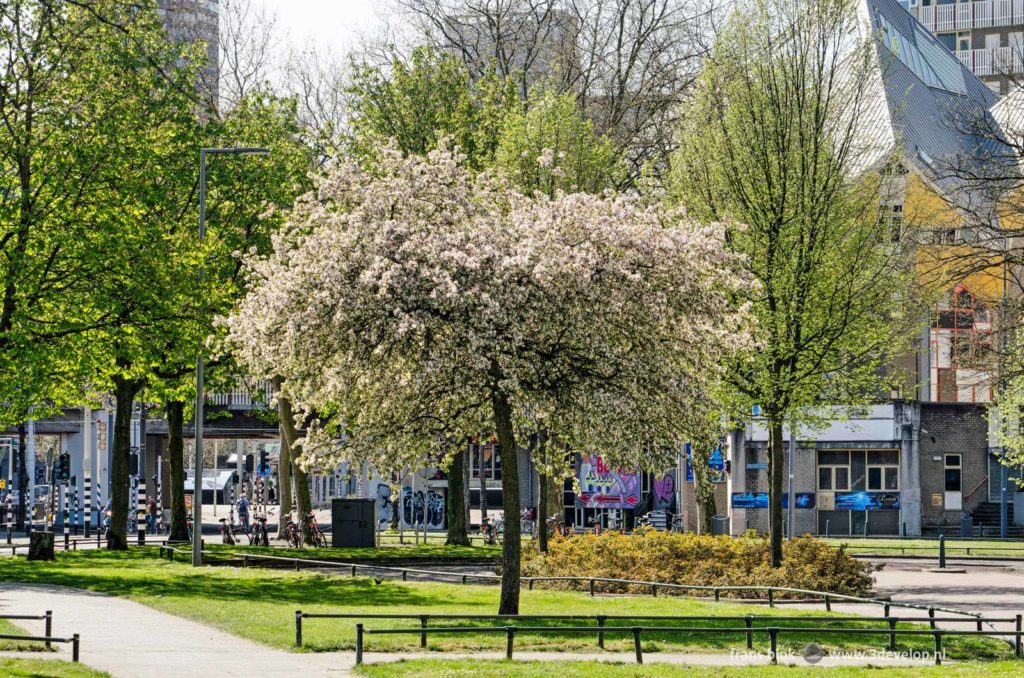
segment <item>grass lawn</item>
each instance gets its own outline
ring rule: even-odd
[[[14,640],[0,639],[0,651],[46,651],[45,643],[40,643]],[[42,635],[42,631],[36,632],[30,632],[16,625],[12,622],[4,619],[0,619],[0,635]],[[31,614],[28,612],[17,612],[17,614]],[[13,610],[10,614],[16,614]]]
[[[399,545],[397,543],[380,548],[307,548],[269,547],[242,545],[231,546],[218,543],[210,543],[208,539],[203,549],[226,557],[232,553],[266,554],[291,558],[345,561],[394,560],[466,560],[497,559],[501,553],[501,546],[446,546],[442,544]],[[186,544],[179,547],[186,551],[190,551],[190,546]]]
[[[79,663],[75,663],[52,659],[43,660],[4,658],[0,657],[0,675],[11,678],[110,678],[110,674],[91,669]]]
[[[1021,676],[1021,662],[977,663],[908,668],[812,667],[805,664],[792,666],[702,667],[661,664],[636,665],[603,663],[598,667],[592,662],[507,661],[431,660],[405,660],[393,663],[367,664],[357,669],[358,674],[374,678],[502,678],[506,677],[527,678],[549,678],[555,671],[560,678],[590,678],[596,674],[604,678],[659,678],[669,676],[702,676],[720,678],[792,678],[810,676],[825,678],[992,678]]]
[[[444,614],[448,613],[493,614],[497,608],[499,593],[497,587],[383,580],[379,585],[371,578],[323,575],[318,573],[218,566],[194,570],[187,562],[168,562],[157,557],[155,547],[120,553],[101,551],[61,552],[53,564],[8,558],[0,570],[0,580],[59,584],[123,596],[170,613],[200,621],[271,646],[290,649],[294,641],[294,614],[297,608],[307,612]],[[825,615],[806,611],[691,600],[663,596],[591,597],[584,593],[559,591],[522,591],[522,614],[769,615]],[[642,637],[645,651],[727,651],[743,647],[743,636],[663,634],[653,633]],[[354,648],[354,620],[314,619],[305,621],[303,631],[306,649],[314,652]],[[784,634],[779,638],[782,648],[800,650],[812,639],[827,647],[850,649],[884,647],[887,635],[822,636],[809,630],[808,635]],[[517,650],[596,650],[596,637],[592,634],[524,634],[515,641]],[[430,648],[451,650],[504,649],[504,633],[430,636]],[[967,637],[946,640],[950,657],[1005,658],[1011,653],[1005,642]],[[417,634],[370,636],[366,650],[419,649]],[[631,637],[609,631],[605,642],[609,650],[628,651],[632,646]],[[389,621],[365,621],[367,629],[419,625],[417,620]],[[927,649],[932,642],[927,636],[902,637],[900,646]],[[755,636],[755,648],[764,649],[768,641],[764,635]],[[462,620],[457,625],[492,623],[479,620]],[[558,625],[566,622],[540,621],[531,625]],[[702,622],[724,627],[740,622]]]
[[[886,555],[903,555],[938,556],[938,539],[859,539],[829,538],[825,540],[833,546],[846,545],[849,554],[866,553]],[[946,540],[946,556],[982,555],[1012,557],[1024,557],[1024,541],[974,541]]]

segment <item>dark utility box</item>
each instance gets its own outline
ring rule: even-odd
[[[332,547],[375,547],[375,515],[376,503],[374,499],[347,499],[336,498],[332,500]]]

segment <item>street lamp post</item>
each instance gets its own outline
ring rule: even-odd
[[[202,445],[204,410],[204,357],[200,343],[196,363],[196,383],[197,389],[195,413],[195,450],[193,506],[193,566],[202,566]],[[199,238],[201,243],[205,238],[206,178],[206,158],[208,154],[219,155],[265,155],[269,153],[269,149],[249,147],[232,147],[230,148],[201,148],[200,153],[199,218]],[[200,281],[205,277],[205,266],[200,271]]]

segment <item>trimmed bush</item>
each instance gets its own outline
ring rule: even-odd
[[[646,527],[630,535],[612,532],[554,537],[550,540],[548,554],[540,554],[535,547],[524,551],[523,576],[565,576],[596,577],[706,586],[769,586],[795,588],[850,595],[867,595],[872,587],[872,564],[853,559],[842,546],[837,548],[810,536],[799,537],[785,543],[783,566],[771,569],[769,546],[766,539],[751,531],[741,537],[695,535],[691,533],[659,532]],[[598,583],[598,591],[650,593],[650,586]],[[538,587],[576,589],[588,586],[586,582],[537,582]],[[741,591],[723,591],[721,595],[742,598],[767,597],[767,592]]]

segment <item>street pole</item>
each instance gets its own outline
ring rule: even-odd
[[[787,528],[786,533],[788,538],[792,539],[794,532],[794,509],[795,505],[794,486],[794,459],[796,451],[796,433],[795,420],[791,418],[790,429],[788,472],[788,493],[787,516]]]
[[[92,410],[87,404],[83,409],[83,461],[82,465],[83,473],[83,501],[84,535],[87,538],[91,537],[91,498],[92,494],[91,479],[92,440],[91,425]]]
[[[998,383],[1000,396],[1003,392],[1005,387],[1005,367],[1007,340],[1008,314],[1008,270],[1009,242],[1004,232],[1003,237],[1002,277],[1002,288],[1000,330],[1000,353]],[[1000,538],[1007,539],[1008,527],[1008,511],[1006,486],[1007,476],[1007,470],[1004,457],[1001,453],[999,460],[1000,466]]]
[[[196,362],[196,403],[194,420],[195,432],[195,463],[193,507],[193,542],[192,565],[197,567],[202,565],[202,448],[204,409],[204,356],[202,350],[202,341],[200,341]],[[201,244],[205,240],[206,230],[205,224],[206,214],[206,154],[245,155],[265,155],[270,152],[265,148],[237,147],[235,148],[201,148],[200,153],[199,218],[199,240]],[[199,274],[200,283],[205,279],[205,266],[201,266]],[[214,483],[214,501],[216,498],[216,483]]]
[[[29,517],[28,527],[30,534],[35,528],[35,509],[36,503],[35,498],[36,458],[35,422],[34,418],[30,418],[27,425],[27,447],[26,460],[28,475],[29,476],[27,502]],[[29,408],[30,417],[35,406]]]
[[[1004,463],[1000,459],[1000,539],[1007,539],[1008,527],[1007,480],[1007,468]]]

